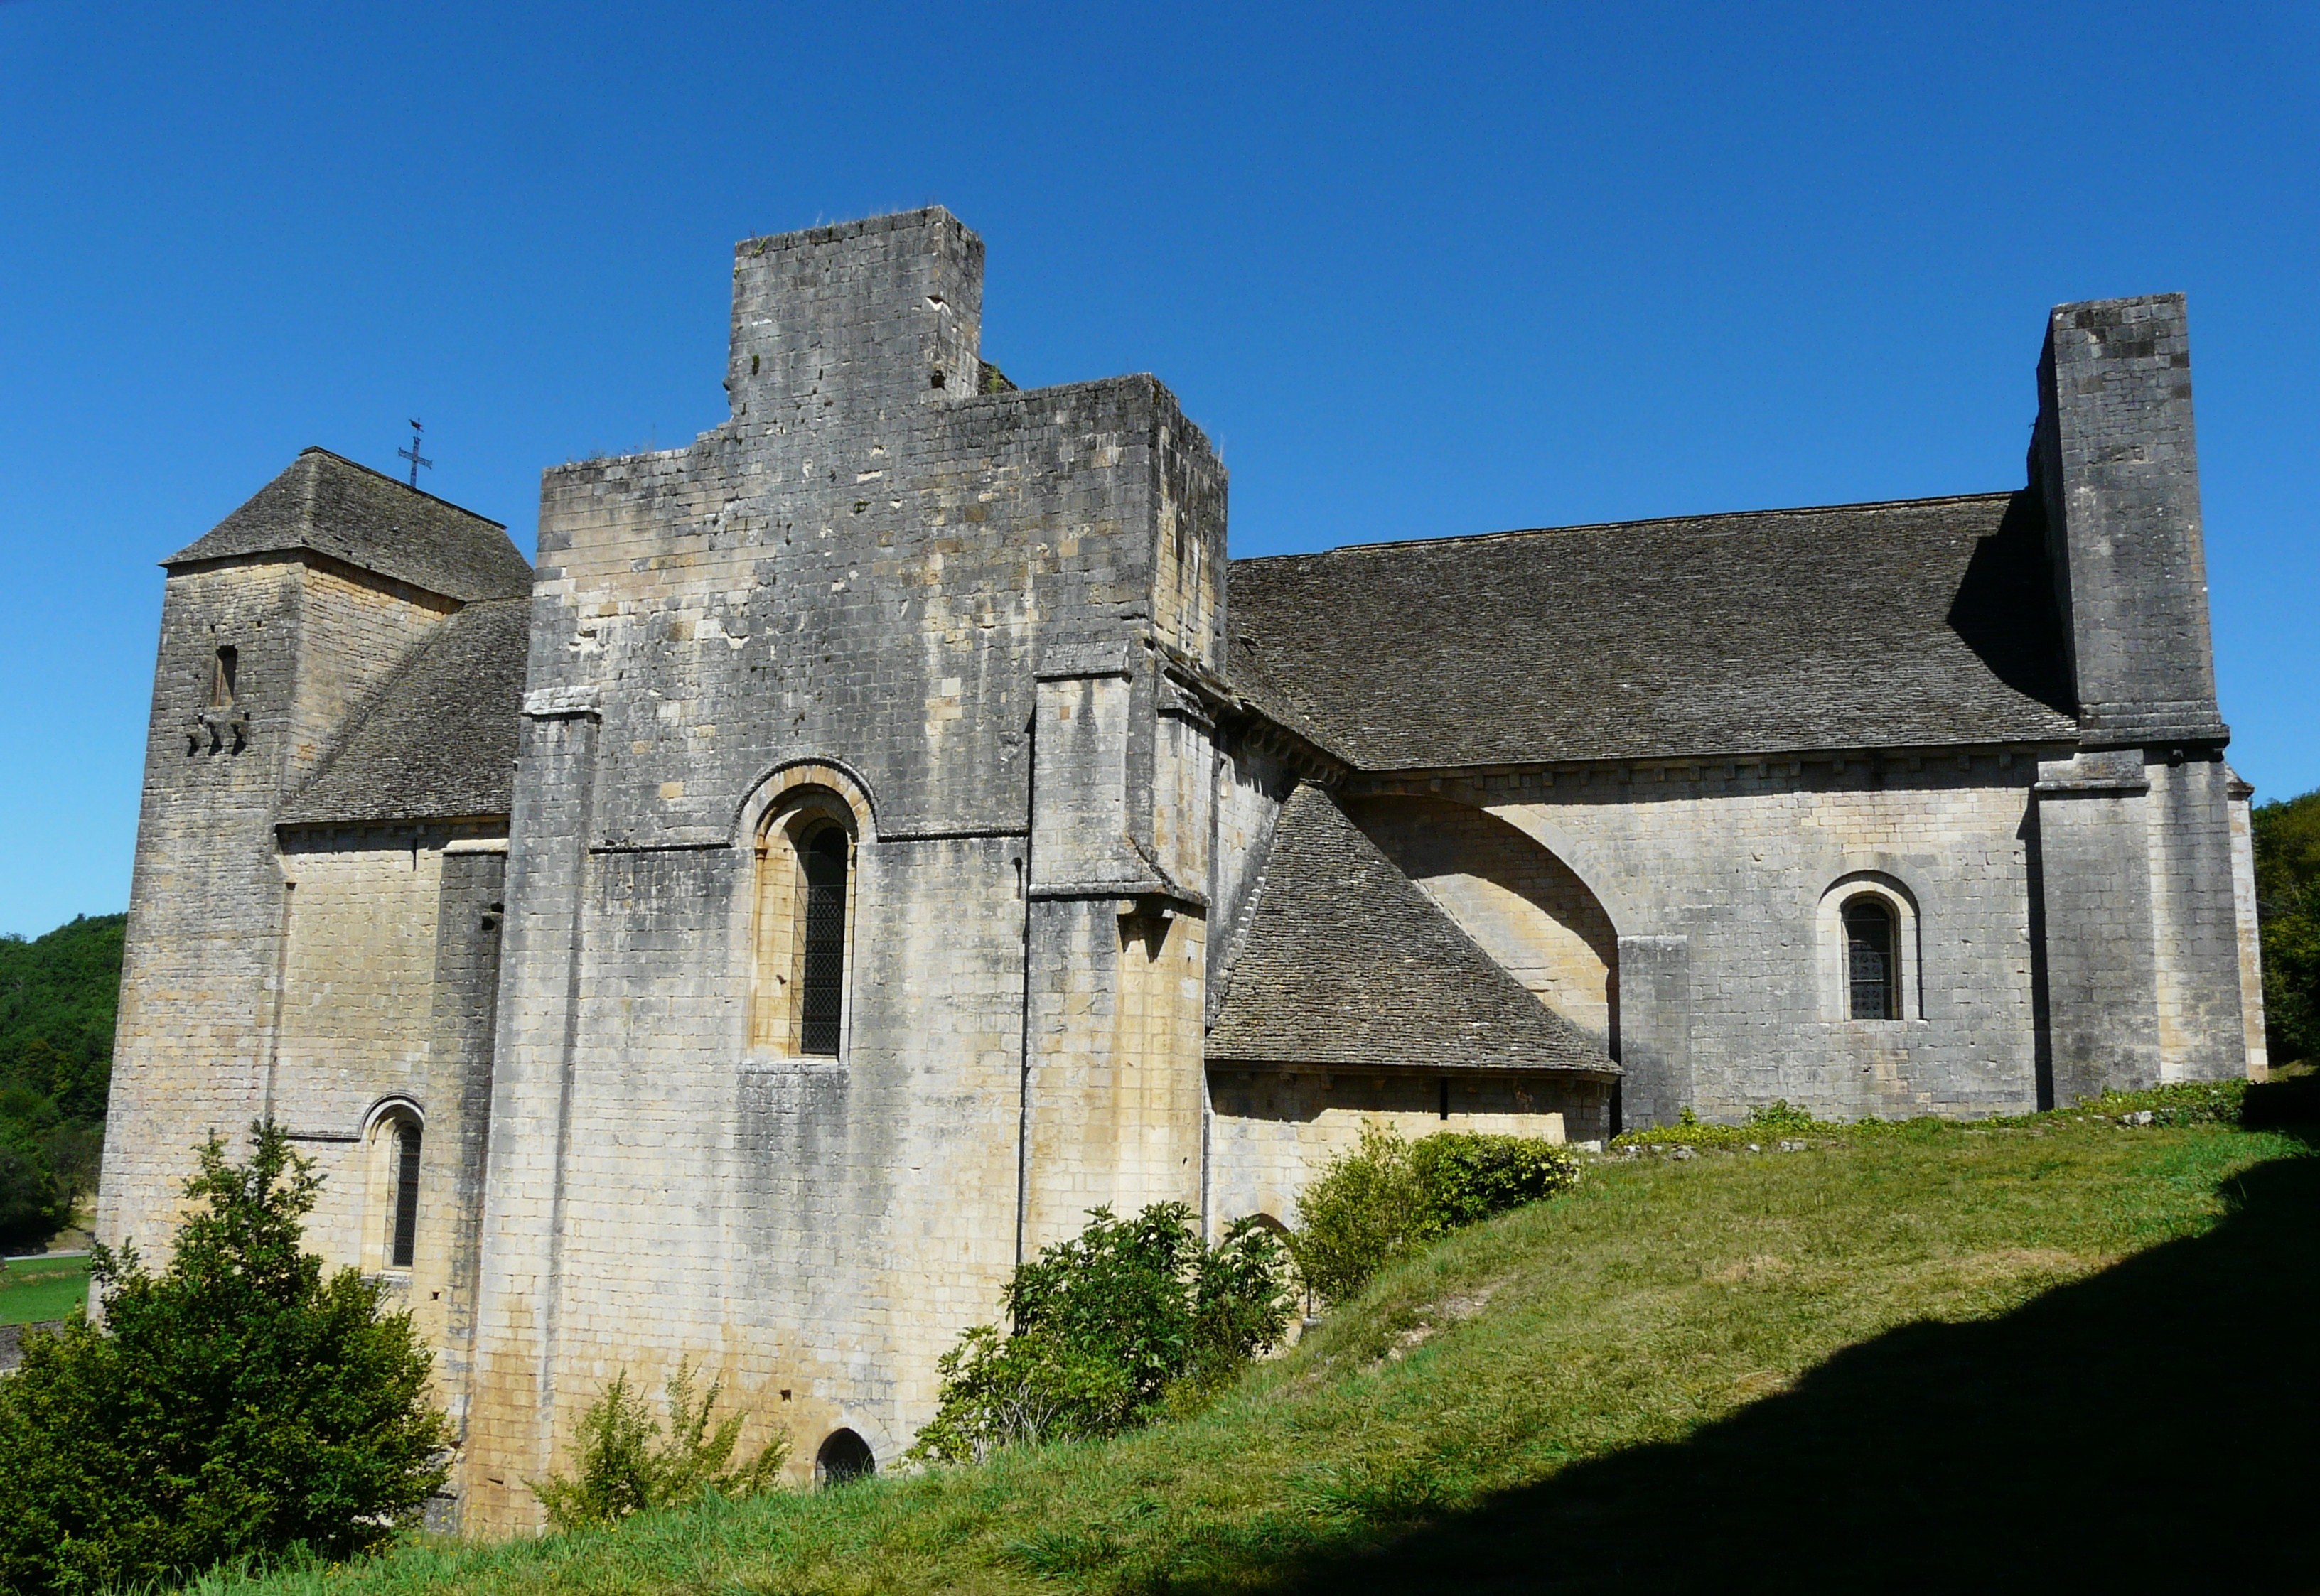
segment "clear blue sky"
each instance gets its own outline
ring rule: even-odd
[[[126,904],[161,577],[153,562],[216,522],[310,443],[391,469],[408,415],[426,419],[434,491],[503,520],[530,553],[540,468],[586,453],[678,444],[720,421],[730,243],[742,237],[939,200],[987,239],[985,354],[1026,385],[1152,370],[1212,434],[1231,470],[1235,553],[1696,511],[1949,493],[2019,484],[2044,311],[2054,302],[2170,289],[2189,293],[2217,654],[2234,763],[2272,798],[2320,785],[2313,675],[2320,483],[2320,9],[2306,5],[1359,7],[1074,6],[130,5],[0,1],[0,551],[7,575],[5,762],[0,775],[0,930],[27,933]]]

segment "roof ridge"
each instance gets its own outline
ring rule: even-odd
[[[1482,543],[1570,534],[1644,529],[1711,521],[1894,509],[2010,499],[2025,489],[2013,489],[1898,500],[1778,507],[1658,517],[1637,519],[1504,529],[1484,533],[1455,534],[1337,545],[1328,549],[1230,558],[1229,566],[1322,558],[1337,554],[1400,548]]]
[[[401,491],[410,493],[503,532],[507,530],[507,524],[499,522],[461,505],[434,494],[416,485],[320,446],[310,445],[300,449],[299,459],[317,455],[375,478]],[[311,517],[311,490],[308,503],[308,512]]]

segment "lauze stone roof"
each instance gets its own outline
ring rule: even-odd
[[[1251,919],[1205,1052],[1210,1061],[1381,1067],[1554,1069],[1615,1076],[1618,1065],[1491,960],[1358,829],[1324,789],[1299,787],[1282,811]]]
[[[1330,751],[1367,770],[2064,739],[2076,734],[2036,499],[2023,492],[1684,518],[1347,547],[1320,554],[1234,561],[1228,577],[1235,682],[1252,701],[1293,728],[1315,727]]]
[[[313,779],[288,802],[278,819],[285,825],[449,819],[509,815],[525,676],[530,611],[528,600],[505,600],[474,604],[448,617],[421,643],[410,660],[351,717]]]
[[[168,568],[264,554],[310,551],[453,599],[467,602],[529,595],[533,572],[500,525],[318,447],[309,447],[285,470],[202,538],[162,562]]]

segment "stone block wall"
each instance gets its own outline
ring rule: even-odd
[[[1736,1119],[1746,1107],[1781,1097],[1836,1118],[2016,1111],[2035,1106],[2039,1092],[2031,951],[2028,843],[2034,761],[1982,751],[1954,755],[1747,761],[1518,771],[1356,781],[1382,798],[1467,805],[1503,822],[1581,882],[1618,938],[1618,1029],[1625,1123],[1661,1123],[1688,1105],[1708,1119]],[[1875,1022],[1845,1018],[1834,903],[1856,881],[1890,884],[1907,908],[1905,974],[1914,974],[1902,1020]],[[1505,834],[1471,823],[1433,829],[1428,866],[1482,879],[1507,870]],[[1480,940],[1500,933],[1456,893],[1437,899]],[[1604,926],[1589,914],[1589,951],[1600,958]]]

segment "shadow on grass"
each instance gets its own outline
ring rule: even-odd
[[[2320,1157],[2267,1161],[2226,1183],[2234,1211],[2211,1233],[2164,1245],[1990,1322],[1906,1327],[1839,1354],[1791,1387],[1687,1438],[1578,1465],[1472,1512],[1418,1527],[1382,1552],[1305,1564],[1282,1573],[1283,1591],[2297,1591],[2320,1590],[2320,1391],[2311,1351],[2320,1323]]]

